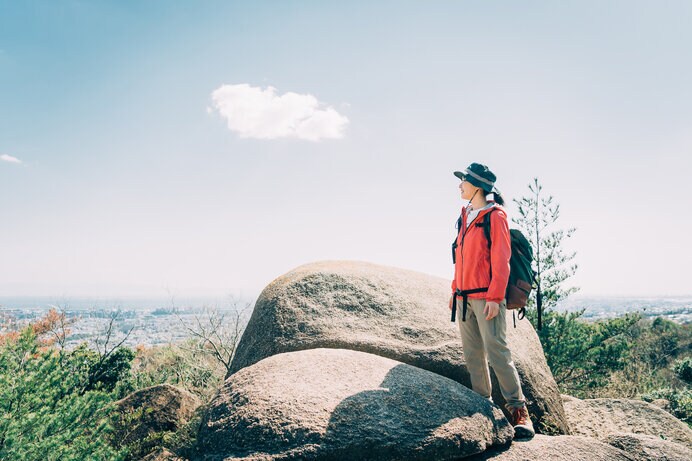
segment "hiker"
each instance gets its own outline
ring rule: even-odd
[[[496,176],[484,164],[472,163],[464,172],[453,172],[461,181],[459,187],[462,199],[467,202],[461,213],[458,236],[453,249],[454,253],[455,269],[449,308],[462,306],[462,314],[458,321],[467,368],[470,375],[473,390],[492,402],[488,360],[496,375],[515,431],[515,438],[532,437],[535,433],[526,405],[519,377],[506,342],[506,301],[505,296],[510,270],[509,262],[511,254],[510,235],[503,198],[494,187]],[[490,212],[490,234],[492,242],[490,249],[483,227],[484,215]]]

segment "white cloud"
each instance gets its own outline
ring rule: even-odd
[[[324,138],[342,138],[345,127],[349,122],[348,118],[340,114],[330,106],[326,106],[310,94],[298,94],[291,91],[277,96],[274,88],[270,86],[264,89],[246,84],[236,84],[234,85],[223,85],[215,90],[211,95],[214,107],[227,122],[228,128],[243,138],[271,139],[285,137],[291,137],[313,141],[317,141]]]
[[[1,156],[0,154],[0,160],[11,163],[23,163],[17,158],[6,154],[2,154]]]

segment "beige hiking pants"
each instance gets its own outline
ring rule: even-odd
[[[485,319],[486,315],[483,312],[486,303],[486,299],[468,299],[466,321],[462,321],[459,314],[458,320],[466,363],[470,376],[473,390],[486,398],[491,398],[491,383],[488,365],[488,361],[497,376],[501,392],[508,405],[515,408],[524,406],[525,400],[522,391],[519,377],[506,342],[506,301],[502,301],[498,315],[489,321]],[[458,298],[457,306],[462,307],[462,298]]]

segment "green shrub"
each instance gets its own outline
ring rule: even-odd
[[[661,388],[650,393],[643,395],[642,399],[650,402],[657,399],[665,399],[669,401],[671,413],[678,418],[689,425],[692,425],[692,390],[688,389],[681,390],[677,390],[670,388]]]
[[[223,382],[226,370],[212,357],[201,349],[197,339],[189,339],[181,343],[151,347],[138,347],[128,380],[121,381],[120,387],[126,387],[129,392],[146,387],[159,384],[168,383],[185,389],[195,394],[205,401],[209,400]]]
[[[677,361],[675,364],[673,369],[677,377],[682,381],[689,385],[692,385],[692,357],[687,357]]]
[[[632,346],[630,332],[632,328],[641,319],[637,314],[596,322],[586,322],[581,318],[585,310],[573,312],[561,312],[550,309],[543,313],[543,328],[537,332],[545,353],[547,361],[561,392],[584,398],[590,397],[593,392],[608,385],[612,373],[622,369],[627,363],[628,354]],[[531,320],[535,320],[535,310],[528,310],[527,315]]]

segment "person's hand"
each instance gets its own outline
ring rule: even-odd
[[[450,311],[452,310],[453,300],[453,299],[455,295],[453,293],[452,296],[450,298],[449,303],[449,307]]]
[[[495,302],[488,301],[485,306],[484,311],[483,311],[486,316],[486,320],[490,320],[497,316],[499,314],[500,306],[499,308],[499,303]]]

